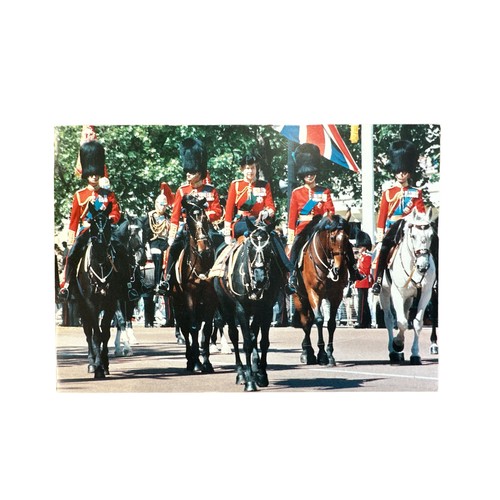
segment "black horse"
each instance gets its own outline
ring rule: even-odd
[[[211,235],[210,223],[205,211],[205,202],[187,194],[182,200],[182,206],[186,216],[185,231],[184,235],[185,243],[184,247],[175,266],[175,279],[173,279],[172,302],[175,320],[184,338],[188,371],[200,371],[204,373],[210,373],[214,371],[209,359],[209,345],[214,315],[217,308],[217,298],[214,291],[213,282],[208,279],[209,272],[214,263],[215,245]],[[201,345],[198,337],[203,323]]]
[[[108,343],[110,336],[110,327],[117,308],[117,303],[121,293],[120,286],[120,275],[116,260],[116,251],[112,244],[112,227],[108,216],[111,210],[111,202],[104,211],[97,211],[90,202],[89,211],[92,216],[89,229],[90,233],[90,238],[88,246],[77,270],[75,293],[79,307],[82,323],[88,346],[88,373],[94,373],[95,378],[105,378],[109,373]]]
[[[147,260],[145,247],[142,236],[143,222],[138,217],[127,217],[114,234],[122,241],[127,253],[129,278],[127,292],[119,302],[115,316],[115,320],[117,331],[115,342],[115,355],[132,355],[132,350],[129,344],[137,342],[134,334],[132,321],[135,309],[143,292],[141,267],[145,265]]]
[[[235,353],[237,375],[236,384],[245,384],[245,391],[255,391],[258,387],[267,387],[269,383],[267,372],[267,354],[269,346],[269,331],[272,320],[273,310],[279,291],[285,284],[286,276],[279,263],[272,244],[270,234],[273,229],[273,225],[260,224],[256,226],[246,217],[247,235],[242,242],[235,245],[226,261],[223,276],[214,276],[214,285],[219,301],[224,320],[228,325],[229,334]],[[243,334],[243,348],[246,358],[246,368],[243,367],[239,352],[237,323],[239,324]],[[259,330],[261,334],[260,347],[260,358],[257,347]]]

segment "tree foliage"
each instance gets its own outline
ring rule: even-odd
[[[184,175],[180,164],[178,146],[183,138],[195,136],[201,139],[206,146],[209,160],[208,168],[212,182],[217,188],[221,196],[226,196],[230,182],[240,176],[238,163],[240,155],[248,151],[258,152],[263,157],[262,174],[271,184],[279,216],[283,216],[287,208],[287,193],[280,190],[279,181],[287,179],[288,141],[269,125],[223,125],[201,126],[128,125],[124,126],[96,126],[95,130],[106,151],[106,162],[112,187],[117,196],[123,211],[130,214],[144,214],[153,207],[162,181],[167,181],[174,192],[184,181]],[[81,126],[60,126],[55,128],[54,185],[54,219],[56,228],[60,228],[63,221],[68,217],[73,194],[87,183],[75,175],[74,170],[78,156]],[[439,149],[440,127],[433,125],[376,125],[374,129],[375,197],[379,200],[383,182],[391,178],[384,168],[385,155],[391,142],[400,138],[412,138],[421,154],[428,156],[433,165],[439,165]],[[335,198],[350,194],[357,205],[361,205],[361,176],[326,160],[318,182],[331,188]],[[361,166],[361,145],[349,143],[350,125],[338,125],[339,130],[357,163]],[[431,178],[425,176],[418,182],[423,185]]]

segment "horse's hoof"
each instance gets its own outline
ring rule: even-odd
[[[97,379],[104,379],[105,377],[105,371],[102,367],[98,367],[95,369],[94,378]]]
[[[206,373],[209,374],[214,373],[214,369],[211,363],[207,362],[208,363],[204,363],[201,368],[202,373]]]
[[[256,382],[259,387],[268,387],[269,385],[269,380],[266,372],[260,372],[255,375],[256,378]]]
[[[389,357],[391,364],[400,364],[404,362],[404,353],[392,352],[389,355]]]
[[[88,365],[88,373],[95,373],[95,365]]]
[[[439,354],[439,349],[437,345],[431,345],[430,348],[430,354],[435,355]]]
[[[336,363],[335,359],[332,356],[330,359],[329,357],[328,367],[333,367],[337,366]]]
[[[244,392],[254,392],[258,390],[255,382],[252,381],[245,384]]]
[[[236,385],[242,385],[246,383],[246,381],[244,375],[240,374],[237,374],[236,379]]]
[[[300,359],[301,363],[303,363],[309,365],[313,365],[317,364],[317,360],[315,355],[313,353],[309,352],[303,352],[301,355]]]
[[[403,351],[404,349],[404,343],[402,344],[397,344],[394,340],[392,346],[394,350],[395,351],[399,353]]]
[[[422,365],[421,357],[419,356],[411,356],[410,359],[410,364],[413,365]]]
[[[121,350],[115,350],[114,356],[116,357],[120,357],[124,356],[124,352]]]
[[[183,337],[179,336],[178,338],[177,336],[177,344],[181,345],[185,345],[185,341]]]
[[[328,366],[329,362],[329,360],[327,354],[324,352],[320,352],[319,354],[318,352],[317,360],[318,364],[322,366]]]

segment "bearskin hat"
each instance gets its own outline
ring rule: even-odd
[[[180,154],[182,167],[185,173],[192,173],[199,172],[202,180],[207,176],[207,164],[208,162],[206,152],[202,143],[199,139],[193,138],[188,138],[183,140],[180,146]]]
[[[313,144],[306,143],[298,146],[294,153],[294,157],[297,168],[297,177],[302,178],[308,175],[315,175],[320,171],[321,157],[319,147]]]
[[[373,249],[372,248],[372,242],[370,237],[368,233],[365,232],[360,230],[357,234],[356,237],[356,241],[355,246],[358,247],[365,247],[369,250]]]
[[[391,173],[395,174],[402,172],[407,172],[411,175],[415,174],[418,167],[418,161],[419,155],[415,146],[413,143],[407,140],[401,140],[391,143],[389,148],[388,157],[389,160],[386,166]]]
[[[90,141],[82,144],[80,148],[80,160],[82,168],[82,178],[86,179],[88,176],[95,175],[104,176],[105,164],[105,150],[101,143],[97,141]]]

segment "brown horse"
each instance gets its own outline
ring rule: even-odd
[[[176,266],[176,278],[173,285],[172,296],[174,314],[176,322],[184,337],[186,349],[187,371],[200,371],[204,373],[213,373],[213,368],[209,358],[209,343],[212,332],[213,320],[217,305],[217,299],[212,280],[207,279],[209,272],[214,263],[215,247],[216,245],[210,232],[210,224],[205,211],[204,200],[199,200],[187,194],[182,201],[182,206],[186,214],[185,233],[185,245]],[[203,323],[201,346],[198,336]]]
[[[294,302],[300,325],[304,331],[301,359],[301,363],[335,366],[335,360],[333,354],[333,338],[336,327],[336,314],[343,297],[343,291],[348,281],[348,271],[346,261],[347,244],[349,246],[347,221],[336,214],[332,219],[325,217],[321,219],[304,248],[303,256],[297,263],[298,286],[297,291],[294,295]],[[325,298],[330,304],[330,316],[327,324],[328,334],[328,344],[326,350],[323,335],[324,318],[322,308]],[[312,325],[316,325],[318,332],[318,353],[316,358],[311,342],[311,334]]]

